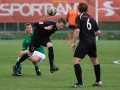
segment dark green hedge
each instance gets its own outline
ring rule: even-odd
[[[4,40],[8,40],[11,39],[9,40],[16,39],[23,39],[27,36],[26,35],[25,33],[13,32],[15,33],[0,33],[0,39]],[[107,33],[103,33],[99,36],[99,40],[120,40],[120,31],[119,33],[109,32]],[[67,32],[65,33],[56,33],[51,36],[51,39],[57,39],[58,40],[62,39],[63,40],[67,40]]]

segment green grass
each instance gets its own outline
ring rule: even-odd
[[[39,64],[41,69],[42,75],[43,76],[37,76],[35,72],[34,67],[31,62],[27,60],[23,63],[22,76],[20,77],[15,77],[11,75],[12,73],[12,66],[16,61],[18,53],[21,49],[21,40],[10,40],[12,41],[4,40],[5,41],[0,40],[0,90],[75,90],[69,87],[75,83],[76,83],[76,77],[75,79],[74,69],[72,64],[73,52],[71,49],[71,44],[69,44],[68,45],[67,40],[54,40],[52,41],[54,46],[55,58],[55,63],[60,69],[59,71],[54,73],[50,73],[49,68],[49,63],[48,56],[44,61]],[[98,58],[101,65],[101,77],[103,84],[101,87],[93,87],[91,86],[95,80],[95,77],[92,64],[91,63],[88,56],[87,56],[82,60],[81,65],[83,72],[83,76],[84,88],[80,88],[78,89],[87,90],[120,90],[120,65],[116,64],[113,64],[113,61],[116,60],[120,60],[120,41],[110,40],[112,41],[103,41],[99,40],[101,41],[97,41],[98,53]],[[45,51],[47,57],[47,50],[45,47]]]

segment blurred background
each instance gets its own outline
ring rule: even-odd
[[[70,9],[70,4],[72,1],[75,5],[75,7],[76,9],[79,3],[80,2],[86,2],[88,5],[89,6],[88,13],[95,18],[97,22],[100,29],[101,29],[102,33],[98,38],[98,40],[120,40],[120,5],[119,0],[73,0],[32,0],[18,0],[20,1],[12,0],[4,0],[6,1],[0,0],[0,39],[3,40],[12,40],[23,39],[25,36],[26,35],[24,31],[24,24],[28,22],[33,24],[34,22],[38,22],[48,20],[56,20],[61,17],[66,19],[66,17],[68,9]],[[67,40],[67,36],[68,28],[66,25],[62,30],[57,32],[53,35],[50,37],[53,39],[62,39]],[[52,6],[56,7],[57,11],[57,14],[54,16],[49,16],[47,13],[47,8],[49,7]]]

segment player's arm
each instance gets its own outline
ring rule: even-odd
[[[95,20],[95,33],[94,31],[95,35],[96,36],[97,36],[101,34],[101,32]]]
[[[75,29],[73,36],[72,45],[72,49],[74,52],[75,48],[75,43],[79,35],[80,29],[76,28],[78,29]]]
[[[80,20],[79,16],[77,16],[75,21],[76,23],[75,30],[73,35],[73,39],[72,43],[75,43],[77,38],[78,38],[80,31]]]
[[[44,22],[38,22],[34,23],[34,26],[38,28],[44,29]]]
[[[69,10],[66,16],[66,22],[68,22],[69,12]]]
[[[95,36],[97,36],[101,34],[101,32],[102,31],[98,30],[95,32]]]
[[[74,32],[73,37],[72,43],[75,43],[79,35],[80,31],[80,29],[76,28]]]
[[[34,25],[35,27],[47,30],[51,30],[53,26],[54,25],[51,25],[50,21],[47,21],[43,22],[36,22]],[[52,22],[52,21],[51,20],[51,22]]]
[[[68,12],[66,16],[66,26],[67,28],[69,24],[68,23],[69,11],[68,9]]]
[[[80,20],[79,22],[80,18],[78,17],[76,17],[76,26],[73,36],[72,45],[72,49],[74,52],[75,48],[75,43],[79,35],[80,31]]]
[[[46,30],[52,30],[53,26],[55,25],[55,21],[53,20],[48,20],[44,23],[46,24],[44,28]]]

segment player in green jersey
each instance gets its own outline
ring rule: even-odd
[[[46,58],[46,56],[44,54],[44,50],[43,46],[38,47],[40,48],[36,48],[36,49],[32,55],[32,56],[27,59],[30,60],[31,60],[35,67],[36,74],[39,76],[41,75],[41,73],[40,69],[38,65],[38,63]],[[22,55],[26,53],[27,51],[28,53],[27,47],[28,49],[31,39],[31,38],[33,34],[32,35],[33,30],[32,25],[30,23],[26,23],[25,26],[25,30],[27,34],[26,38],[23,40],[22,47],[22,51],[20,51],[18,55],[18,59],[17,59],[18,61],[21,56],[22,58]],[[11,75],[16,76],[21,76],[22,63],[21,63],[18,68],[17,71],[17,73],[12,72],[14,73]]]

